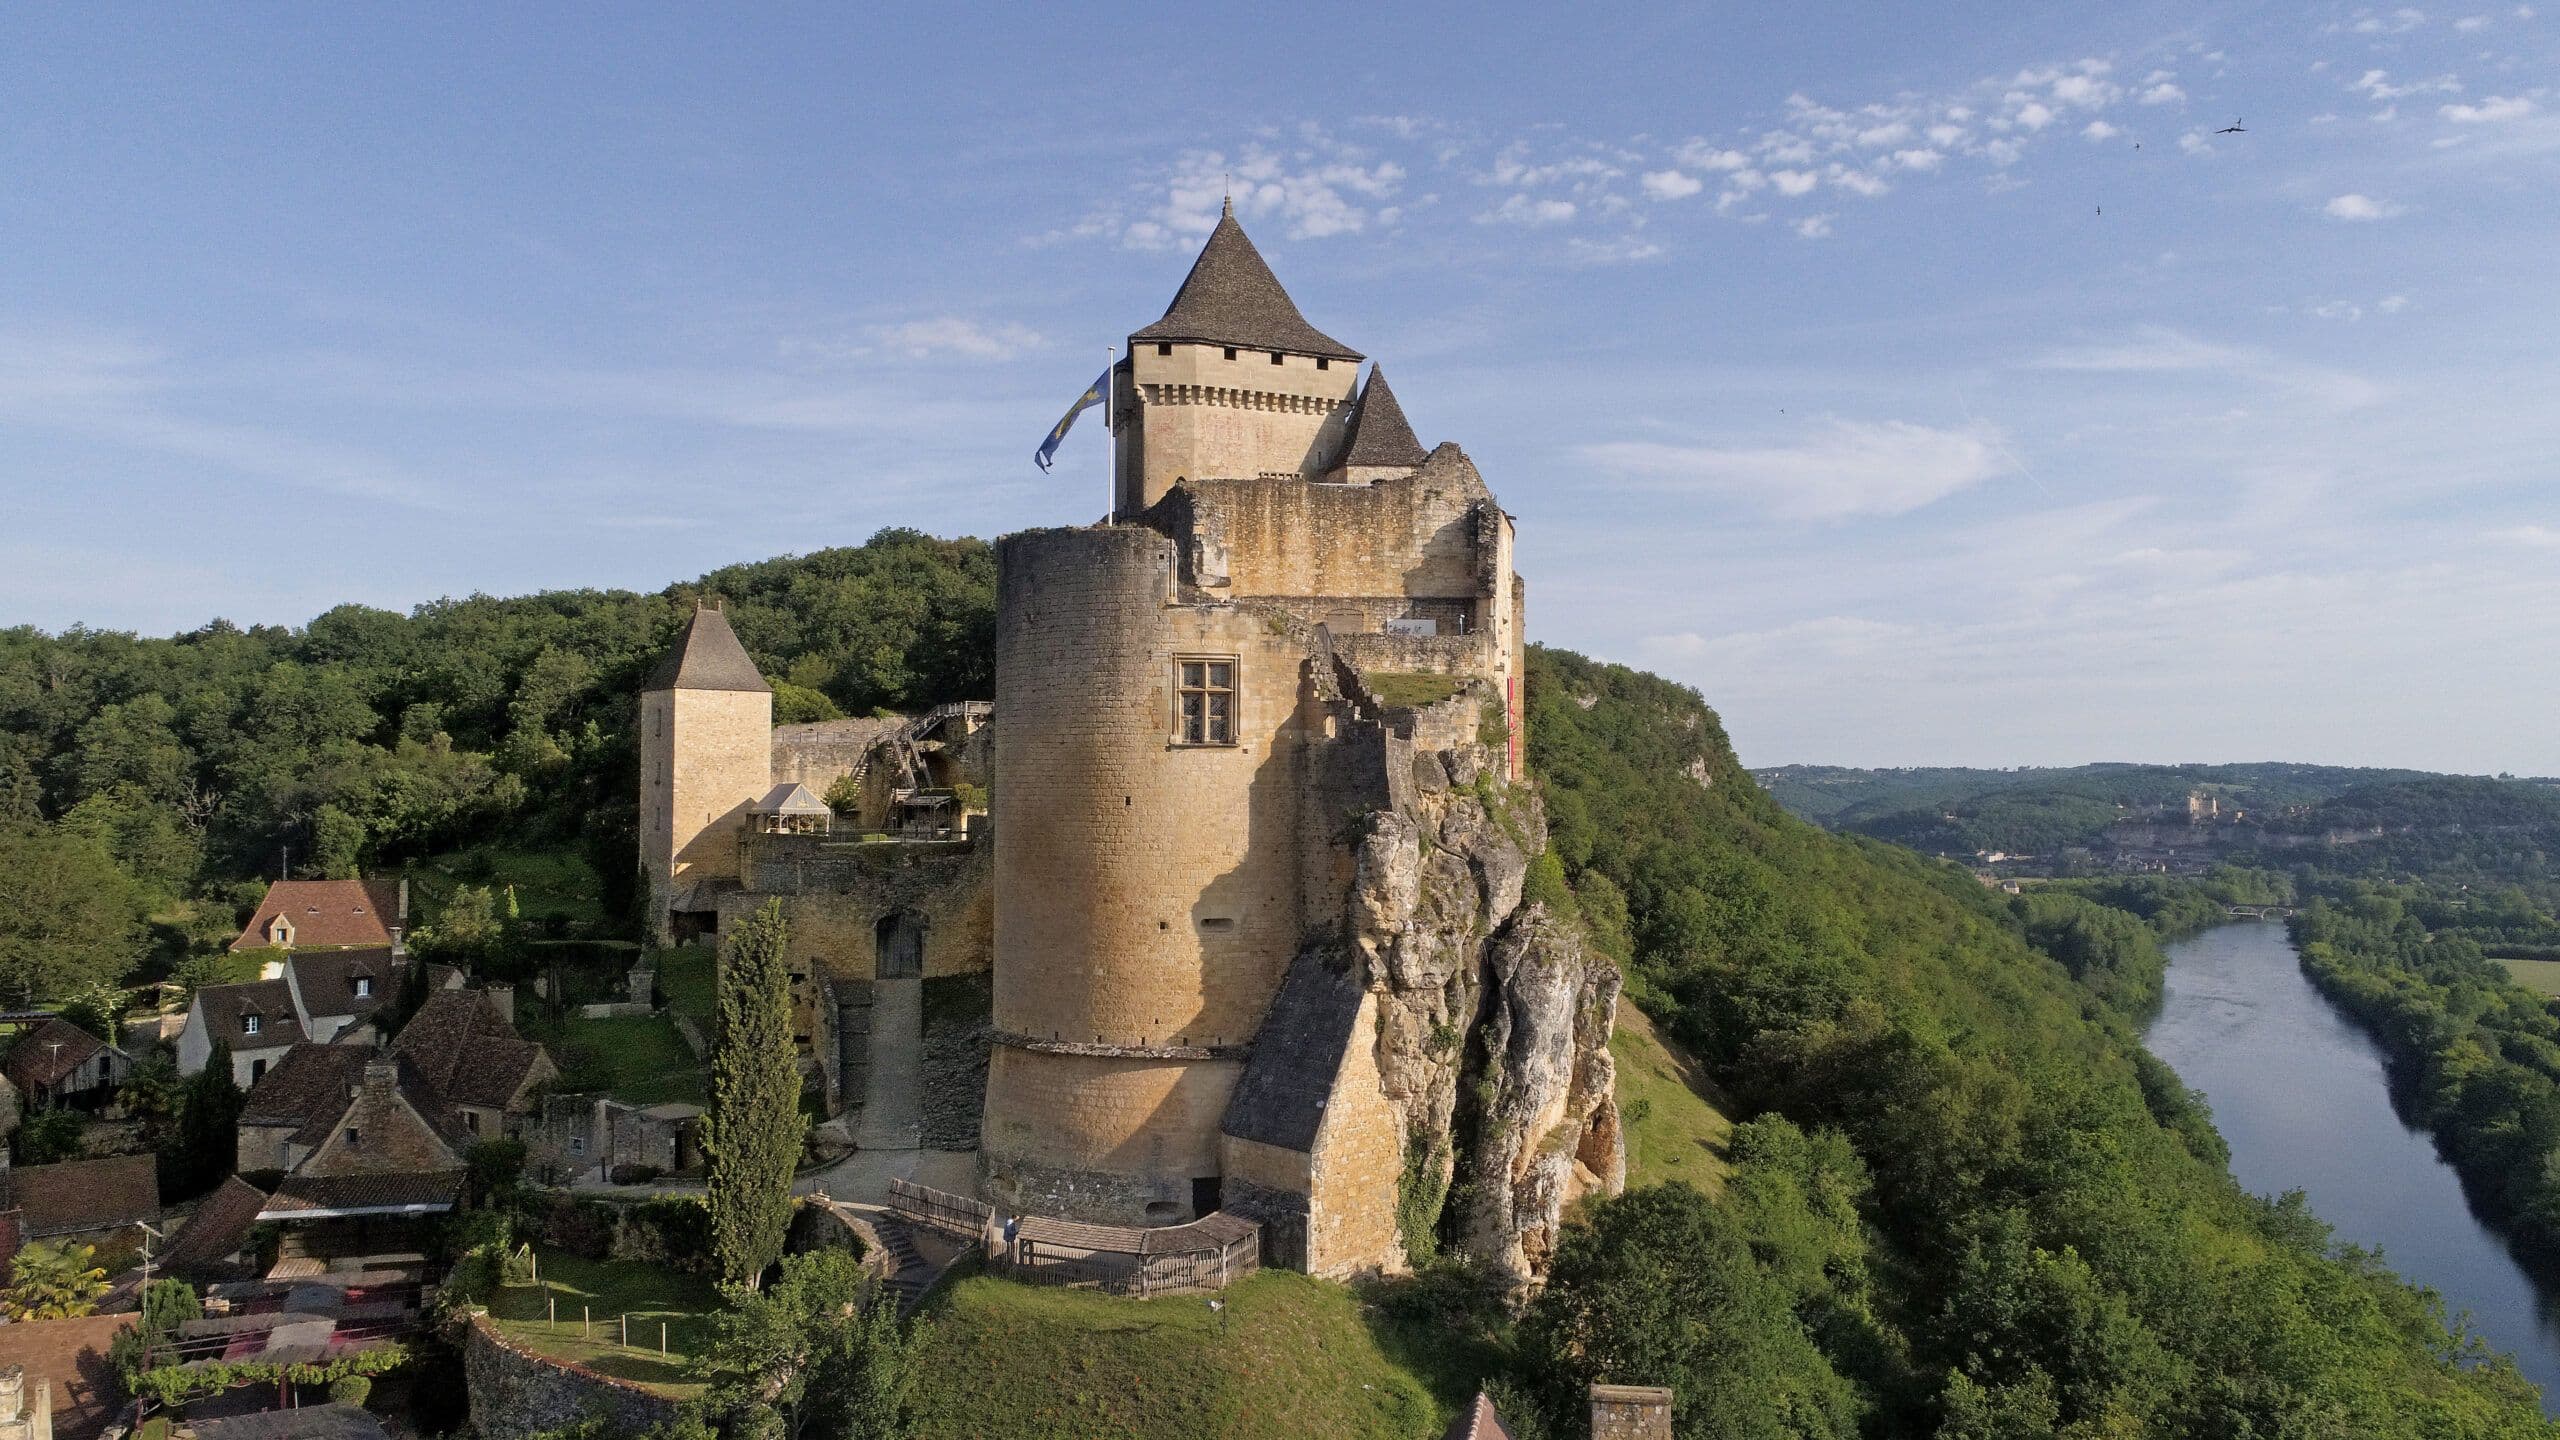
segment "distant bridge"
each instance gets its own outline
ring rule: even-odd
[[[2282,919],[2294,917],[2298,912],[2295,908],[2275,905],[2232,905],[2227,907],[2227,914],[2233,918],[2252,919]]]

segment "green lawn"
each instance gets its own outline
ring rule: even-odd
[[[1683,1179],[1712,1196],[1720,1193],[1728,1168],[1725,1156],[1731,1121],[1708,1096],[1712,1090],[1691,1059],[1674,1051],[1637,1007],[1621,1001],[1610,1050],[1617,1065],[1617,1093],[1626,1141],[1629,1187]]]
[[[601,879],[583,856],[569,850],[523,850],[485,845],[433,857],[411,868],[413,915],[431,922],[458,886],[515,887],[520,914],[529,921],[556,919],[574,925],[596,925],[604,921]]]
[[[624,1102],[641,1105],[669,1102],[708,1103],[705,1070],[667,1016],[653,1015],[592,1019],[571,1016],[562,1023],[558,1061],[565,1084],[578,1089],[599,1084]]]
[[[672,1396],[691,1396],[702,1388],[688,1370],[689,1360],[711,1336],[709,1316],[723,1307],[711,1280],[654,1265],[625,1261],[589,1261],[546,1250],[539,1253],[540,1284],[507,1285],[492,1298],[490,1316],[509,1339],[539,1353],[580,1363],[607,1375],[636,1382]],[[618,1317],[629,1315],[632,1346],[621,1345]],[[660,1324],[666,1327],[667,1354],[660,1357]],[[591,1327],[582,1324],[582,1309],[594,1319]]]
[[[940,1294],[917,1388],[917,1440],[1185,1440],[1212,1435],[1234,1440],[1424,1440],[1437,1435],[1451,1416],[1415,1375],[1393,1363],[1372,1332],[1357,1296],[1341,1286],[1286,1272],[1265,1272],[1227,1291],[1224,1315],[1211,1313],[1203,1296],[1132,1302],[1091,1292],[1023,1286],[986,1276],[964,1278]]]
[[[1427,673],[1391,672],[1366,672],[1361,677],[1362,683],[1381,704],[1393,707],[1423,708],[1450,698],[1456,693],[1464,682],[1458,677]]]
[[[2517,982],[2546,996],[2560,997],[2560,960],[2504,958],[2498,961]]]
[[[691,946],[655,952],[658,966],[657,982],[661,998],[669,1009],[692,1020],[707,1041],[713,1033],[716,1013],[716,955],[711,946]]]

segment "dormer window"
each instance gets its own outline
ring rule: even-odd
[[[254,1036],[261,1033],[262,1025],[262,1016],[254,1012],[241,1015],[242,1034]]]
[[[373,979],[367,975],[356,975],[352,980],[354,997],[360,999],[372,997],[373,992]]]
[[[291,923],[280,915],[272,919],[269,930],[269,938],[272,943],[279,946],[290,946],[295,933]]]
[[[361,1148],[362,1142],[362,1135],[360,1129],[350,1126],[344,1133],[347,1145],[351,1148]]]

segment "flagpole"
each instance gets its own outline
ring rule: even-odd
[[[1106,439],[1106,524],[1116,524],[1116,454],[1117,446],[1115,409],[1116,389],[1116,346],[1107,346],[1104,379],[1104,396]]]

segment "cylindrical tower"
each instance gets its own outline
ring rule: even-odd
[[[1299,942],[1297,724],[1304,646],[1262,614],[1231,606],[1176,603],[1174,542],[1143,527],[1017,533],[1001,541],[992,810],[995,834],[994,1049],[981,1153],[992,1197],[1023,1210],[1119,1223],[1175,1223],[1216,1206],[1221,1117],[1244,1055]]]

